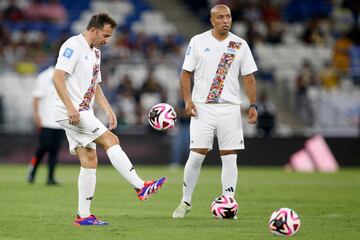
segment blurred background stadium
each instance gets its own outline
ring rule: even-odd
[[[31,91],[37,73],[53,63],[60,45],[70,36],[82,32],[92,14],[100,12],[107,12],[116,19],[119,25],[111,43],[102,49],[102,87],[118,117],[119,123],[117,130],[125,150],[135,164],[170,164],[173,140],[181,131],[176,129],[168,134],[155,133],[147,125],[147,113],[151,106],[159,102],[168,102],[180,110],[181,102],[179,96],[179,74],[188,42],[192,36],[210,28],[209,10],[215,3],[227,3],[232,10],[233,20],[232,32],[247,40],[253,51],[259,70],[256,74],[260,110],[263,119],[258,126],[249,126],[244,122],[247,149],[240,154],[239,165],[285,165],[293,153],[302,148],[306,139],[316,134],[323,135],[340,166],[360,166],[360,160],[360,16],[360,2],[349,0],[254,0],[250,1],[240,0],[227,1],[215,0],[100,0],[5,0],[0,3],[0,122],[0,162],[28,163],[37,140],[32,116]],[[79,162],[68,155],[66,142],[61,153],[60,163]],[[207,163],[220,164],[212,152]],[[245,95],[243,109],[248,109]],[[99,110],[100,119],[106,120]],[[188,156],[184,156],[182,164]]]

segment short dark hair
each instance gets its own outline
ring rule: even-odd
[[[99,14],[93,15],[90,20],[88,24],[86,29],[88,30],[92,27],[99,29],[101,29],[103,28],[105,24],[107,24],[111,25],[112,28],[115,28],[117,25],[114,19],[109,16],[109,15],[105,13],[101,13]]]

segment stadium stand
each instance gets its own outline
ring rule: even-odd
[[[120,122],[123,129],[141,129],[146,123],[145,114],[148,110],[142,105],[150,105],[154,98],[141,96],[141,87],[151,71],[155,82],[161,85],[166,95],[161,99],[175,105],[178,97],[178,74],[182,63],[184,49],[188,42],[183,38],[188,35],[183,28],[178,28],[179,22],[170,22],[170,13],[156,9],[145,0],[97,1],[93,0],[77,1],[64,0],[58,1],[13,1],[1,1],[0,8],[0,57],[3,87],[0,91],[0,95],[3,103],[3,122],[0,126],[2,132],[32,132],[29,89],[34,81],[35,73],[51,64],[59,46],[69,35],[80,33],[86,24],[89,16],[96,12],[107,12],[115,17],[120,26],[110,46],[103,49],[103,88],[110,97],[111,104],[118,109],[119,117],[132,120]],[[279,112],[277,128],[278,135],[285,134],[321,132],[325,134],[353,136],[358,134],[360,97],[359,90],[360,55],[359,40],[359,9],[356,3],[348,0],[331,2],[323,0],[319,1],[280,0],[276,1],[247,1],[241,0],[227,1],[201,0],[195,1],[175,1],[186,5],[204,26],[208,26],[209,10],[213,4],[229,2],[233,13],[233,32],[245,38],[253,49],[260,70],[257,76],[259,87],[267,89]],[[51,3],[58,3],[66,11],[61,13],[65,20],[59,21],[45,17],[34,20],[27,10],[31,4],[39,4],[46,10]],[[305,104],[296,104],[298,77],[303,75],[303,62],[308,62],[316,75],[312,81],[305,80]],[[125,77],[132,83],[133,91],[122,91],[122,81]],[[247,135],[254,135],[255,128],[245,129]],[[121,106],[121,101],[128,101],[129,104]],[[134,117],[126,117],[127,113]],[[135,106],[136,111],[130,111]]]

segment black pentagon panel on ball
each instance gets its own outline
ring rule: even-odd
[[[158,110],[157,112],[154,108],[149,114],[150,118],[153,119],[157,117],[158,116],[159,116]]]
[[[236,213],[237,212],[233,211],[233,208],[225,208],[223,214],[222,214],[224,219],[230,219],[234,218],[234,217]]]

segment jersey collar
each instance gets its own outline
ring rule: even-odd
[[[89,45],[89,44],[82,33],[78,35],[80,35],[80,38],[84,45],[86,45],[88,50],[91,51],[92,51],[92,50]]]
[[[213,36],[212,31],[214,30],[210,29],[212,30],[209,30],[209,34],[211,39],[213,39],[216,43],[221,44],[226,43],[229,38],[231,37],[232,33],[229,31],[228,35],[224,40],[220,41]]]

